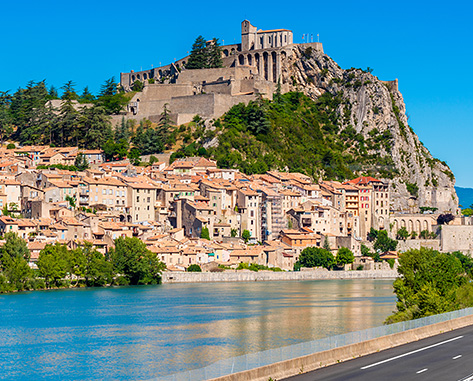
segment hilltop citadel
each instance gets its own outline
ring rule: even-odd
[[[188,56],[168,65],[138,72],[120,73],[120,84],[126,91],[130,91],[135,81],[142,81],[145,85],[143,91],[135,95],[127,107],[126,117],[139,120],[146,118],[152,121],[158,120],[165,104],[167,103],[177,124],[187,123],[197,114],[204,118],[209,119],[220,117],[232,106],[241,102],[247,103],[259,94],[271,99],[278,81],[280,81],[283,92],[288,91],[287,61],[293,54],[295,47],[302,46],[323,52],[323,45],[318,42],[294,44],[292,31],[285,29],[259,30],[245,19],[241,25],[241,43],[221,46],[223,67],[219,68],[192,70],[185,69]],[[151,78],[156,83],[148,83]]]

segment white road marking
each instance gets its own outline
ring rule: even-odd
[[[467,377],[460,380],[458,381],[472,381],[473,379],[473,375],[471,375],[467,376]]]
[[[428,370],[428,368],[425,368],[416,372],[418,374],[422,373]]]
[[[451,359],[455,360],[462,357],[462,355],[458,355],[454,357]]]
[[[409,355],[429,349],[434,347],[454,341],[462,338],[465,336],[460,336],[441,342],[422,348],[406,353],[375,363],[359,368],[363,370],[366,369],[385,363],[404,357]]]

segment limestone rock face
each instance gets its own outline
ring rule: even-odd
[[[398,90],[397,81],[383,82],[369,72],[358,69],[343,70],[328,56],[321,52],[300,46],[295,46],[293,56],[288,58],[282,67],[283,91],[301,91],[315,100],[327,92],[342,99],[337,108],[340,130],[353,128],[364,137],[364,143],[369,153],[379,155],[381,161],[388,161],[397,173],[390,181],[392,209],[409,212],[417,212],[419,207],[435,207],[440,212],[455,211],[458,206],[458,199],[454,188],[455,180],[453,174],[447,164],[433,157],[408,124],[408,119],[402,95]],[[364,173],[362,168],[360,174]]]

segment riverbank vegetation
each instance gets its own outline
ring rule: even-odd
[[[473,306],[473,259],[459,252],[449,253],[441,253],[431,249],[421,248],[417,250],[410,250],[400,255],[398,268],[399,278],[394,281],[394,291],[397,297],[396,307],[397,311],[386,319],[385,323],[389,324],[401,321],[409,320],[442,313]]]
[[[152,252],[147,249],[145,244],[137,238],[116,238],[115,245],[105,256],[94,248],[91,243],[86,243],[74,249],[70,249],[65,245],[58,244],[48,245],[40,252],[37,262],[37,269],[33,269],[28,265],[30,254],[25,241],[15,233],[6,233],[4,237],[6,242],[0,250],[0,292],[8,292],[69,287],[100,287],[110,285],[133,285],[156,284],[160,282],[162,272],[165,268],[164,263],[160,262]]]

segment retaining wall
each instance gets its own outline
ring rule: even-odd
[[[396,278],[398,275],[396,270],[377,270],[355,271],[328,271],[320,270],[293,272],[284,272],[262,271],[257,272],[249,271],[227,271],[221,272],[203,272],[199,273],[189,272],[171,272],[165,271],[162,275],[162,283],[190,283],[213,282],[234,282],[257,281],[284,281],[307,280],[338,279],[383,279]]]
[[[213,379],[210,381],[266,381],[271,378],[277,380],[293,376],[301,373],[301,371],[308,372],[344,361],[374,353],[411,342],[419,340],[473,324],[473,315],[467,316],[406,331],[342,347],[276,363],[262,367]]]

